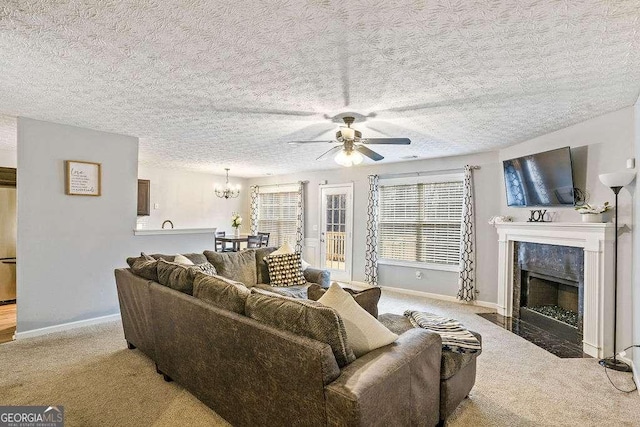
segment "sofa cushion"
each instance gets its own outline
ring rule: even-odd
[[[170,262],[161,259],[157,261],[157,266],[158,282],[161,284],[184,293],[191,295],[193,294],[193,282],[196,274],[199,270],[197,267],[184,265]]]
[[[154,281],[158,282],[157,269],[157,260],[147,255],[143,252],[140,257],[135,257],[127,258],[127,262],[131,268],[131,272],[136,275],[145,279]]]
[[[376,287],[368,289],[358,291],[348,288],[344,288],[344,290],[351,294],[357,303],[370,314],[376,318],[378,317],[378,303],[381,296],[381,289]],[[308,299],[316,301],[320,299],[327,289],[317,284],[310,284],[307,290],[308,295]]]
[[[256,261],[257,283],[260,284],[269,284],[270,280],[267,262],[266,264],[265,258],[275,251],[277,249],[274,247],[266,247],[262,248],[257,248],[255,257]]]
[[[285,287],[274,287],[268,284],[258,284],[254,287],[264,290],[281,295],[290,297],[295,298],[308,299],[307,290],[311,284],[307,283],[305,285]]]
[[[255,256],[256,252],[255,249],[248,249],[238,252],[224,252],[204,251],[206,258],[215,268],[218,274],[226,278],[240,282],[248,287],[252,287],[257,283],[256,262]]]
[[[356,303],[355,299],[347,292],[342,289],[338,283],[334,282],[327,291],[318,301],[320,303],[336,310],[342,319],[346,330],[349,345],[353,350],[356,356],[359,357],[373,350],[395,342],[398,337],[375,318]]]
[[[273,327],[328,344],[331,348],[339,367],[343,367],[355,360],[355,356],[348,344],[345,328],[341,318],[336,311],[317,302],[304,299],[295,299],[279,295],[253,287],[251,293],[247,299],[245,307],[246,315],[256,320]]]
[[[201,272],[197,272],[193,284],[193,296],[209,303],[217,307],[240,314],[244,314],[244,309],[246,300],[251,291],[243,284],[220,276],[210,276]]]
[[[295,253],[293,254],[270,255],[265,258],[269,270],[270,284],[272,286],[297,286],[307,284],[301,266],[301,257],[299,253]]]
[[[188,259],[196,265],[204,263],[208,261],[204,254],[200,253],[187,253],[182,255]],[[157,260],[162,259],[169,262],[174,262],[176,254],[153,254],[150,256]]]

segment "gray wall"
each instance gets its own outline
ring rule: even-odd
[[[640,185],[638,185],[638,178],[636,176],[634,196],[635,204],[634,202],[633,251],[633,256],[632,309],[633,340],[632,343],[640,345],[640,230],[638,226],[640,225],[640,207],[637,205],[640,200]],[[640,98],[635,106],[634,135],[635,150],[636,156],[640,153]],[[633,358],[635,370],[636,384],[640,387],[640,348],[633,349]],[[636,159],[637,163],[640,159]]]
[[[316,171],[297,174],[250,179],[249,185],[262,185],[280,183],[287,183],[303,180],[309,181],[305,203],[305,238],[318,238],[318,231],[314,231],[314,226],[319,227],[319,185],[321,180],[327,180],[329,184],[354,182],[354,192],[353,281],[364,281],[367,195],[368,191],[368,175],[373,174],[381,175],[402,173],[438,171],[461,168],[468,164],[481,166],[479,170],[474,171],[476,206],[478,253],[484,255],[479,258],[477,274],[478,299],[482,301],[495,302],[497,298],[497,235],[494,228],[488,224],[489,218],[499,213],[499,197],[504,192],[498,166],[497,153],[482,153],[480,154],[397,163],[344,168],[327,171]],[[405,267],[381,265],[379,271],[380,285],[452,296],[457,294],[457,273],[452,272]],[[419,269],[423,274],[423,279],[416,279],[415,273]],[[490,253],[488,261],[482,258]]]
[[[180,252],[200,252],[214,245],[209,235],[133,236],[136,219],[136,195],[138,143],[137,138],[22,118],[18,118],[18,222],[17,273],[18,333],[44,327],[118,313],[118,305],[113,273],[113,268],[126,266],[125,258],[141,251],[173,253]],[[102,163],[102,197],[70,196],[64,195],[63,160],[84,160]]]
[[[634,137],[634,108],[631,107],[600,116],[510,147],[500,151],[501,160],[566,146],[571,147],[577,186],[587,190],[590,196],[590,204],[602,204],[608,200],[613,206],[615,197],[612,191],[600,182],[598,174],[625,170],[627,159],[635,156]],[[632,235],[634,194],[636,186],[635,182],[620,192],[618,209],[620,226],[627,225],[619,236],[618,285],[618,329],[617,333],[618,345],[620,349],[631,344],[633,311],[632,301],[632,278],[633,254]],[[570,222],[581,222],[580,215],[572,208],[553,208],[548,210],[554,213],[555,221]],[[501,196],[501,210],[504,215],[512,215],[519,221],[525,221],[529,215],[529,208],[510,208],[506,206],[506,198]]]

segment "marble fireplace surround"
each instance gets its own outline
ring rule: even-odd
[[[610,223],[546,223],[509,222],[496,224],[499,240],[499,254],[498,295],[497,310],[499,315],[512,318],[513,308],[514,258],[518,256],[514,252],[514,242],[528,242],[563,246],[578,247],[584,249],[584,292],[583,333],[583,351],[591,356],[601,358],[611,354],[613,350],[613,306],[614,300],[613,277],[614,225]]]

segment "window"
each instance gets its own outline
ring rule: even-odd
[[[379,213],[379,240],[378,245],[381,262],[398,263],[398,264],[416,262],[436,268],[456,270],[459,264],[461,228],[463,203],[463,178],[459,174],[440,177],[433,177],[427,181],[427,177],[408,179],[397,179],[381,181],[380,186]]]
[[[257,231],[270,233],[269,246],[281,246],[286,240],[295,247],[297,232],[298,191],[284,191],[282,192],[268,192],[258,194],[258,212]]]

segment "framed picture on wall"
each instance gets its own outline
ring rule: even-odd
[[[65,194],[70,195],[97,196],[101,196],[101,163],[70,160],[65,160]]]

